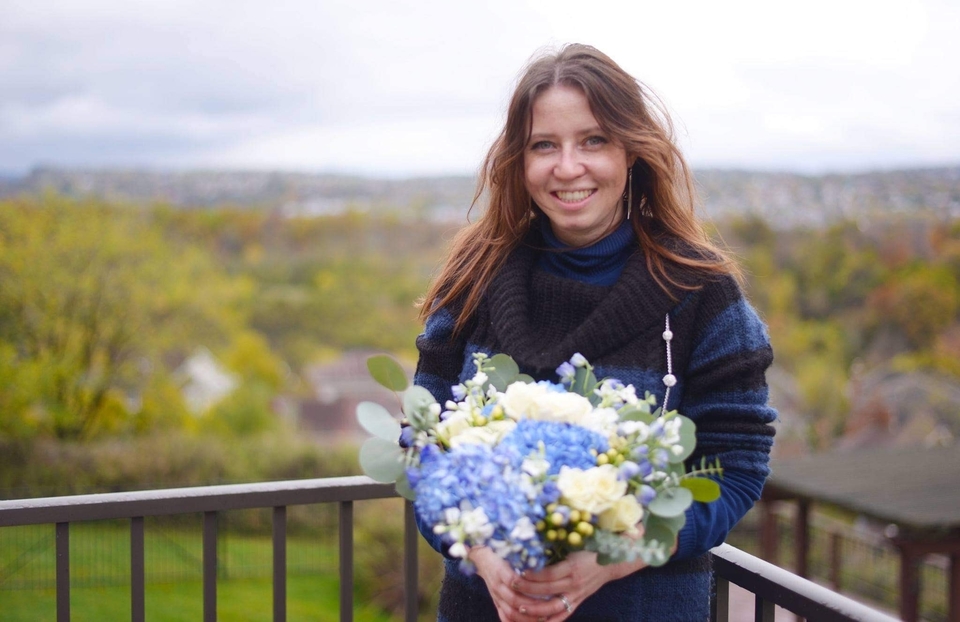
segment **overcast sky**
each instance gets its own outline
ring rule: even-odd
[[[682,147],[694,166],[818,172],[960,164],[960,2],[953,0],[656,1],[556,0],[277,0],[267,1],[223,0],[0,0],[0,172],[19,174],[37,165],[181,168],[244,168],[342,172],[395,176],[474,172],[502,122],[506,101],[520,68],[538,48],[573,41],[593,44],[663,96],[679,127]]]

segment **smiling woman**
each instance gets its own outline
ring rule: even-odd
[[[710,587],[710,548],[717,545],[759,497],[766,475],[776,413],[766,403],[765,371],[773,359],[765,328],[740,291],[737,267],[708,239],[695,213],[692,178],[673,138],[670,121],[653,95],[608,57],[590,46],[571,45],[534,60],[522,75],[510,101],[505,126],[486,157],[476,197],[488,197],[483,216],[459,233],[444,267],[426,295],[421,311],[427,325],[417,341],[420,356],[415,381],[444,405],[452,396],[451,387],[472,377],[474,353],[507,354],[534,380],[554,380],[556,368],[578,352],[592,362],[598,377],[615,377],[666,402],[696,423],[697,448],[687,465],[718,461],[723,469],[720,499],[709,505],[695,502],[686,513],[671,560],[662,567],[647,567],[642,560],[600,565],[595,552],[579,551],[544,569],[519,576],[489,547],[476,547],[468,553],[477,575],[465,576],[445,541],[424,522],[420,531],[447,560],[439,610],[440,621],[706,620]]]

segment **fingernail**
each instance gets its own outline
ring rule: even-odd
[[[525,615],[526,615],[527,611],[526,608],[521,606],[519,609],[520,614]]]

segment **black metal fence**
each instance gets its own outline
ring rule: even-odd
[[[145,562],[145,522],[147,518],[198,514],[203,529],[199,552],[187,548],[181,553],[198,566],[203,585],[203,621],[210,622],[217,620],[217,582],[223,572],[219,517],[227,511],[267,508],[271,515],[272,534],[273,618],[276,622],[286,621],[286,590],[289,571],[287,521],[289,507],[313,504],[336,504],[338,517],[338,562],[340,581],[340,621],[353,620],[354,502],[396,497],[392,485],[379,484],[365,477],[345,477],[252,484],[202,487],[6,501],[0,502],[0,528],[21,528],[40,525],[55,526],[53,549],[44,553],[55,556],[55,574],[57,622],[70,622],[71,531],[82,529],[85,521],[111,521],[129,534],[129,544],[111,555],[129,554],[127,567],[131,604],[131,621],[142,622],[145,618],[144,588],[148,572]],[[714,550],[717,593],[712,619],[721,622],[729,620],[729,583],[735,583],[756,595],[755,621],[773,622],[775,604],[813,620],[829,622],[860,620],[883,622],[894,619],[725,544]],[[409,622],[417,619],[417,533],[411,504],[404,503],[404,619]],[[12,565],[31,563],[45,545],[29,535],[23,539],[23,553],[13,557]]]
[[[882,526],[863,523],[851,525],[824,514],[813,512],[809,524],[808,574],[810,578],[836,591],[851,595],[884,609],[897,610],[899,603],[899,572],[900,558],[897,550],[883,533]],[[922,593],[920,597],[920,618],[926,622],[946,622],[948,618],[947,572],[949,559],[942,555],[927,555],[920,563]],[[794,538],[795,504],[785,502],[778,505],[775,515],[777,520],[778,554],[777,565],[790,569],[796,567],[794,556],[795,548]],[[738,525],[728,539],[729,543],[751,553],[759,553],[759,517],[752,511]]]

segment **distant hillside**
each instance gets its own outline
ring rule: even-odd
[[[164,202],[177,206],[197,208],[228,204],[263,209],[278,209],[287,214],[308,216],[340,213],[352,209],[363,211],[390,209],[416,213],[439,220],[460,220],[471,202],[476,182],[469,176],[402,179],[381,179],[322,174],[240,171],[206,171],[94,170],[39,168],[22,178],[0,178],[0,196],[49,190],[70,196],[91,196],[113,201],[138,202]],[[880,212],[905,213],[927,212],[941,216],[960,216],[960,167],[813,176],[784,173],[718,170],[700,170],[695,173],[707,216],[714,218],[732,213],[756,214],[781,228],[800,224],[817,226],[846,217],[860,217]]]

